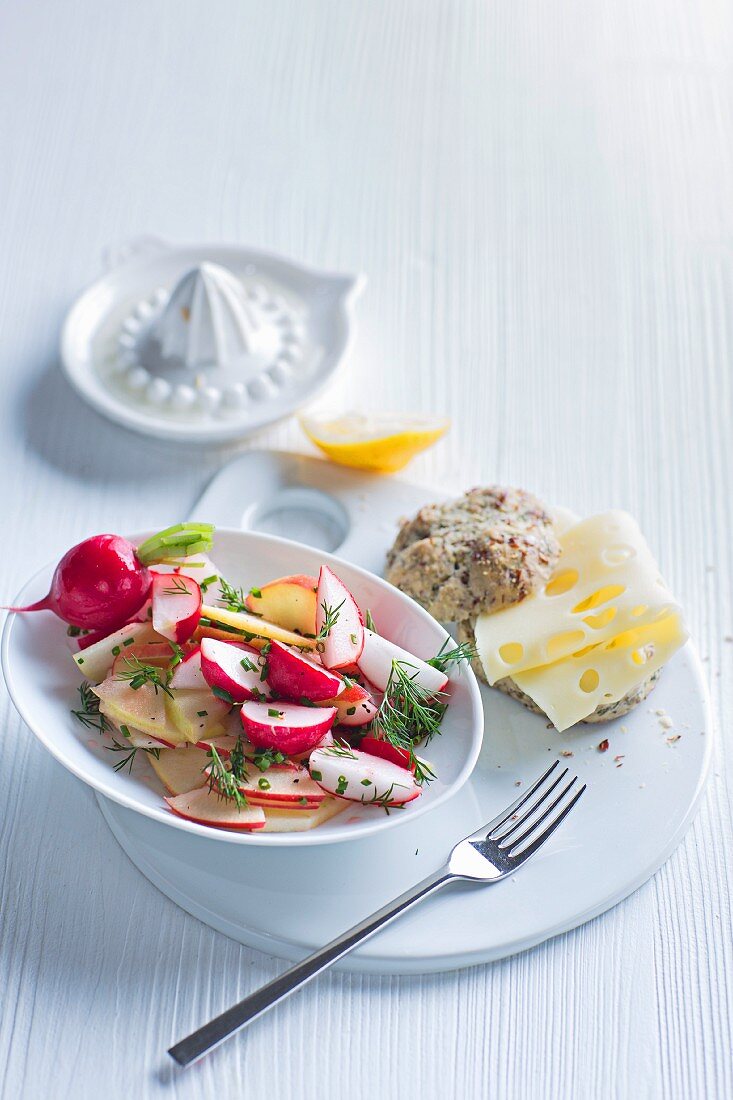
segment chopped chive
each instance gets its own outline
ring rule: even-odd
[[[319,770],[312,769],[310,773],[314,781],[318,782],[322,780],[322,774]]]
[[[356,708],[355,706],[353,707],[347,708],[346,714],[350,716],[354,715],[356,712]]]
[[[372,781],[366,778],[361,781],[361,785],[367,786],[371,785]]]
[[[258,779],[258,787],[262,790],[270,790],[271,786],[270,782],[263,776]]]
[[[118,656],[120,654],[121,650],[120,646],[118,645],[117,645],[113,647],[111,651],[114,656]]]
[[[273,708],[268,708],[268,716],[275,718],[283,718],[283,712]]]
[[[213,694],[217,697],[230,704],[234,704],[234,699],[230,693],[224,689],[217,686],[211,688]]]
[[[122,646],[129,646],[133,644],[134,644],[134,637],[129,637],[125,639],[124,639],[122,644],[124,645]]]
[[[208,712],[206,710],[202,710],[197,712],[197,716],[202,717],[203,717],[207,716]]]
[[[248,593],[256,599],[260,599],[262,597],[262,593],[260,589],[256,587],[252,587]]]

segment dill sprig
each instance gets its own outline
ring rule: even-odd
[[[320,751],[331,756],[341,758],[358,759],[349,745],[344,743],[334,742],[334,744],[323,748]]]
[[[159,760],[161,749],[158,747],[153,747],[133,746],[128,743],[119,743],[113,731],[111,734],[112,741],[112,745],[105,746],[107,751],[116,752],[125,752],[127,755],[113,766],[114,772],[120,772],[127,768],[131,774],[133,764],[138,752],[142,750],[145,753]],[[130,734],[126,726],[119,727],[123,737],[129,738]]]
[[[228,768],[219,755],[214,745],[210,745],[207,754],[211,761],[207,770],[209,779],[209,790],[217,794],[219,799],[226,799],[237,804],[237,810],[243,810],[248,803],[239,787],[241,780],[245,778],[245,774],[237,774]]]
[[[166,594],[172,595],[181,594],[190,595],[189,590],[182,578],[176,574],[170,574],[171,580],[170,585],[162,590]]]
[[[100,701],[88,683],[84,682],[79,686],[80,708],[71,710],[72,715],[87,728],[95,729],[100,733],[107,733],[112,727],[100,710]]]
[[[409,766],[414,770],[416,781],[421,784],[429,782],[435,777],[428,765],[417,757],[414,751],[414,745],[421,741],[429,742],[439,731],[447,706],[443,693],[431,694],[416,680],[417,670],[407,662],[394,660],[385,693],[373,722],[373,729],[392,745],[409,753]]]
[[[341,609],[344,605],[345,599],[335,607],[327,604],[324,600],[321,606],[324,614],[324,620],[316,638],[319,642],[326,639],[338,621]]]
[[[132,690],[138,690],[146,684],[153,685],[156,696],[160,690],[173,699],[173,694],[169,686],[172,673],[170,669],[164,670],[152,665],[144,663],[137,656],[133,655],[123,659],[128,668],[116,673],[115,680],[128,681]]]
[[[377,792],[370,798],[361,797],[360,801],[362,805],[377,806],[383,809],[387,815],[393,810],[399,810],[404,809],[405,803],[393,803],[395,786],[403,786],[399,784],[392,783],[387,791],[383,792],[380,796]]]
[[[442,672],[446,673],[454,665],[469,662],[478,656],[477,650],[474,644],[466,642],[449,649],[446,648],[453,639],[446,638],[439,652],[432,658],[427,661],[428,664]]]
[[[230,585],[224,578],[219,578],[220,594],[217,602],[221,604],[231,611],[239,613],[248,611],[246,603],[246,596],[242,587],[237,587]]]

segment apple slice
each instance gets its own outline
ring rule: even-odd
[[[308,808],[299,810],[267,807],[265,811],[266,823],[264,832],[290,832],[307,831],[320,825],[344,810],[349,805],[346,801],[327,796],[316,810]]]
[[[339,669],[353,665],[360,657],[364,644],[364,628],[360,610],[347,588],[328,566],[322,566],[319,575],[317,598],[316,627],[318,634],[324,633],[322,653],[323,664],[330,669]]]
[[[162,669],[167,669],[174,656],[170,642],[164,641],[135,644],[122,648],[115,658],[110,672],[111,676],[121,677],[128,673],[137,663],[148,665]]]
[[[201,610],[202,616],[209,620],[215,629],[217,624],[231,627],[242,635],[241,639],[254,644],[257,638],[280,641],[286,645],[293,645],[299,648],[311,649],[315,647],[315,638],[306,638],[248,612],[236,612],[228,609],[205,604]]]
[[[115,731],[115,736],[118,741],[121,736],[129,743],[132,748],[136,748],[144,750],[151,749],[175,749],[177,744],[162,739],[158,737],[153,737],[135,729],[129,727],[125,725],[122,730],[118,727]]]
[[[360,726],[365,725],[372,721],[378,710],[377,706],[370,692],[359,683],[353,683],[346,686],[337,697],[323,701],[322,705],[336,706],[337,712],[336,724],[343,726]]]
[[[73,658],[77,666],[89,681],[99,683],[107,676],[115,659],[123,649],[136,644],[150,643],[163,640],[161,635],[157,634],[149,622],[126,625],[113,633],[95,641],[74,654]]]
[[[309,765],[311,777],[330,794],[353,801],[364,803],[379,803],[386,806],[402,805],[418,797],[422,791],[410,771],[392,762],[359,750],[351,749],[346,746],[335,746],[331,748],[318,749],[311,754]]]
[[[129,681],[108,677],[93,690],[100,700],[100,711],[117,727],[124,726],[173,745],[184,743],[186,738],[168,716],[165,702],[167,697],[161,689],[156,690],[154,684],[146,683],[136,689],[132,688]]]
[[[266,820],[262,808],[246,806],[239,809],[234,801],[220,798],[217,794],[205,787],[164,799],[174,814],[196,823],[235,830],[251,830],[264,828]]]
[[[166,715],[171,725],[178,730],[184,739],[194,744],[204,738],[214,738],[226,732],[224,721],[229,711],[230,705],[222,699],[217,698],[208,688],[202,691],[196,690],[179,690],[165,696],[164,706]]]
[[[262,680],[263,664],[258,651],[239,642],[227,642],[206,638],[201,641],[201,668],[204,679],[212,690],[223,692],[234,702],[241,703],[251,699],[266,700],[271,696],[267,683]]]
[[[288,630],[312,637],[316,634],[317,578],[307,575],[291,575],[276,579],[258,589],[251,590],[246,600],[246,605],[249,610]]]
[[[207,754],[194,746],[186,746],[176,749],[162,749],[158,757],[150,755],[148,761],[170,795],[184,794],[207,784],[207,779],[203,771],[211,761]]]
[[[448,677],[442,672],[379,635],[365,628],[364,633],[364,647],[358,662],[359,669],[365,677],[381,691],[386,691],[392,670],[393,662],[398,661],[403,665],[408,676],[413,679],[428,692],[434,695],[440,693],[448,683]]]
[[[308,655],[273,640],[267,658],[267,679],[270,686],[277,695],[292,701],[307,700],[315,703],[339,695],[344,686],[341,678],[330,672]]]
[[[179,644],[186,642],[193,635],[201,616],[202,596],[200,587],[196,580],[179,573],[154,575],[152,585],[152,620],[154,629],[172,642]]]
[[[243,754],[248,757],[252,757],[255,751],[254,747],[243,735],[239,738],[227,734],[213,738],[202,738],[195,743],[197,748],[200,748],[208,753],[212,747],[215,748],[219,756],[223,759],[228,759],[236,747],[238,740],[241,740]]]
[[[201,653],[200,646],[195,646],[183,658],[175,668],[169,686],[174,690],[184,689],[189,690],[206,690],[208,686],[202,672],[201,663]]]
[[[263,748],[270,748],[288,754],[304,753],[316,747],[332,726],[336,715],[336,707],[318,708],[279,703],[244,702],[241,712],[241,720],[245,732],[254,745]]]

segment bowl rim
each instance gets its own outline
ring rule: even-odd
[[[173,827],[206,839],[248,846],[281,847],[340,843],[359,840],[430,812],[457,794],[470,777],[475,767],[482,747],[484,727],[484,712],[479,686],[474,672],[468,665],[462,668],[461,677],[467,688],[472,716],[472,736],[469,752],[455,780],[430,800],[419,800],[409,813],[382,814],[372,822],[360,823],[358,827],[344,825],[319,838],[319,827],[302,832],[264,833],[260,830],[237,832],[191,822],[166,809],[162,800],[160,808],[142,806],[134,796],[118,789],[113,782],[98,781],[68,759],[28,711],[22,702],[11,671],[11,638],[16,616],[10,612],[4,625],[0,650],[0,661],[9,695],[18,713],[40,742],[62,766],[95,791],[120,805],[164,826]],[[444,627],[416,602],[378,575],[345,559],[299,542],[279,536],[227,527],[217,527],[214,536],[220,533],[264,544],[275,544],[319,554],[336,571],[342,565],[386,589],[389,596],[409,607],[410,613],[421,618],[434,630],[440,630],[444,639],[451,637]],[[42,577],[52,574],[56,560],[35,572],[24,584],[12,602],[12,606],[22,606],[26,591],[33,588]],[[126,536],[134,543],[150,536],[150,530]]]

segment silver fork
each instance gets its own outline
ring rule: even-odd
[[[558,760],[518,798],[492,820],[456,845],[443,867],[257,991],[209,1022],[169,1049],[168,1053],[182,1067],[188,1066],[332,965],[379,930],[422,899],[448,884],[460,880],[491,884],[514,873],[549,839],[583,794],[587,786],[577,787],[578,777],[567,779],[568,767],[557,775]]]

